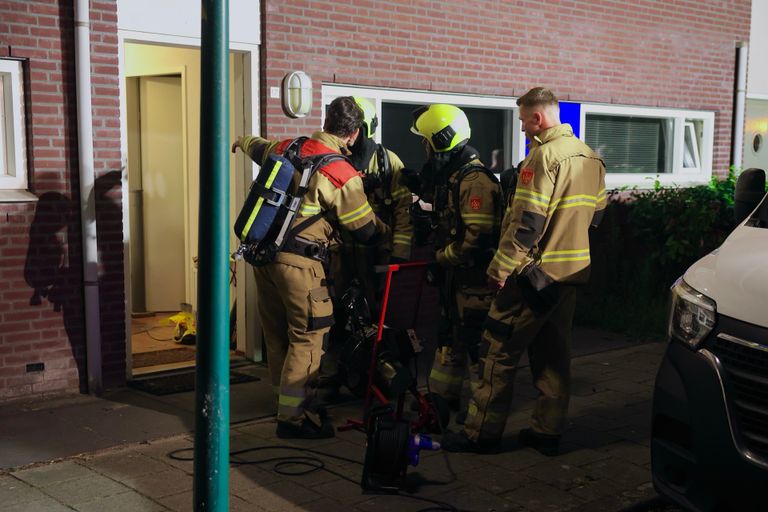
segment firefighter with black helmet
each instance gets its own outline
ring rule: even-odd
[[[464,112],[454,105],[434,104],[415,110],[411,131],[422,137],[428,156],[427,162],[417,176],[406,175],[405,179],[421,198],[432,205],[432,226],[434,233],[437,265],[430,272],[432,276],[442,275],[434,281],[440,282],[442,309],[446,328],[441,331],[439,344],[429,379],[430,389],[447,401],[451,409],[458,410],[461,391],[468,374],[475,376],[482,326],[496,291],[487,284],[486,271],[498,241],[501,193],[499,181],[479,160],[477,151],[467,144],[471,134],[469,122]]]
[[[333,308],[327,284],[325,268],[329,243],[339,228],[348,231],[357,241],[375,244],[380,240],[387,240],[390,233],[388,226],[379,220],[366,198],[361,177],[349,162],[337,160],[320,167],[310,178],[298,213],[289,230],[289,237],[272,263],[254,267],[257,289],[258,310],[265,338],[272,384],[278,391],[277,436],[283,438],[321,438],[334,436],[333,426],[314,402],[320,361],[330,328],[333,323]],[[351,97],[339,97],[330,104],[322,131],[316,132],[301,145],[299,157],[304,158],[332,153],[349,155],[349,148],[360,134],[363,117],[361,109]],[[246,135],[237,139],[231,148],[234,152],[238,147],[257,163],[262,164],[271,152],[281,154],[292,144],[293,140],[275,141]]]
[[[341,383],[339,372],[339,359],[345,336],[346,314],[339,303],[343,295],[355,281],[366,300],[373,319],[378,309],[379,293],[382,281],[381,274],[375,273],[375,266],[396,262],[403,262],[410,259],[413,231],[410,220],[409,208],[412,202],[412,195],[409,189],[400,182],[400,174],[404,166],[398,155],[373,140],[379,123],[375,105],[369,100],[360,96],[353,96],[354,101],[363,112],[363,121],[360,134],[350,149],[350,160],[355,168],[360,171],[368,201],[377,217],[391,228],[392,238],[379,240],[376,245],[358,241],[347,232],[339,232],[341,243],[332,247],[330,255],[330,274],[333,285],[336,324],[331,329],[330,341],[321,363],[319,386],[324,400],[333,401],[337,394]]]

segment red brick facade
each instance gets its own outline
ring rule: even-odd
[[[723,174],[728,166],[731,135],[736,41],[749,39],[751,0],[718,1],[598,0],[443,2],[361,0],[351,3],[311,0],[262,0],[261,98],[262,132],[271,137],[292,136],[318,127],[321,82],[490,95],[518,96],[534,85],[546,85],[565,100],[715,111],[714,172]],[[71,0],[0,0],[0,57],[24,58],[29,187],[39,202],[0,203],[0,399],[84,388],[86,378],[79,195],[73,4]],[[91,42],[94,146],[99,255],[103,371],[105,387],[123,384],[125,377],[125,283],[123,255],[118,49],[116,0],[91,0]],[[296,69],[307,71],[316,83],[313,116],[295,121],[284,116],[278,99],[269,98],[269,87],[278,86],[285,72]],[[27,364],[44,362],[44,372],[27,372]]]
[[[38,202],[0,203],[0,399],[55,391],[83,389],[86,380],[83,320],[82,268],[78,172],[77,121],[73,2],[68,0],[0,0],[0,57],[25,58],[24,64],[29,190],[39,198]],[[91,30],[94,157],[95,161],[102,323],[104,385],[112,386],[122,383],[125,377],[125,342],[122,227],[120,172],[121,167],[117,21],[116,2],[92,0],[91,5]],[[45,371],[27,373],[27,364],[44,362]]]
[[[735,41],[749,41],[751,0],[723,2],[717,0],[685,1],[642,0],[633,2],[608,0],[514,1],[443,2],[362,0],[352,3],[311,0],[263,0],[263,20],[262,131],[272,137],[286,136],[313,129],[319,122],[319,109],[301,122],[284,117],[277,99],[268,98],[269,86],[278,86],[285,72],[298,68],[308,72],[317,86],[313,104],[320,104],[320,82],[481,94],[517,96],[536,85],[548,86],[564,100],[707,110],[716,112],[713,170],[718,174],[726,172],[729,162],[735,68]]]

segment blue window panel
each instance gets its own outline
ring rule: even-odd
[[[567,102],[559,101],[560,113],[560,119],[561,123],[566,123],[570,124],[573,130],[574,134],[578,139],[580,135],[581,114],[580,113],[581,107],[580,103]],[[526,144],[525,155],[527,156],[529,152],[528,146]]]
[[[574,135],[578,138],[580,135],[580,122],[581,118],[580,113],[581,103],[563,102],[559,102],[560,110],[560,116],[561,122],[570,124],[573,129]]]

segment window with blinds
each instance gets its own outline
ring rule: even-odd
[[[654,174],[671,172],[670,146],[670,140],[672,133],[673,123],[671,119],[587,113],[585,117],[585,135],[586,143],[603,157],[606,165],[606,172],[613,173]]]
[[[5,175],[9,174],[9,164],[7,156],[7,149],[9,145],[6,139],[6,135],[9,130],[5,127],[9,119],[6,113],[6,96],[4,82],[5,84],[5,74],[0,73],[0,175]]]

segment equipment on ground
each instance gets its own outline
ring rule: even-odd
[[[393,273],[405,267],[426,267],[426,261],[386,265],[376,270],[386,271],[386,281],[378,324],[372,324],[363,291],[353,286],[341,299],[347,314],[347,330],[349,334],[340,358],[340,374],[345,385],[357,396],[365,397],[363,421],[349,420],[340,429],[364,428],[368,437],[361,485],[364,490],[371,491],[397,492],[404,484],[408,465],[418,465],[420,450],[437,450],[441,447],[427,434],[441,432],[448,422],[449,409],[437,395],[420,393],[414,373],[416,358],[422,347],[413,329],[399,331],[387,328],[384,323]],[[405,395],[415,397],[416,407],[415,418],[406,419],[404,412]]]

